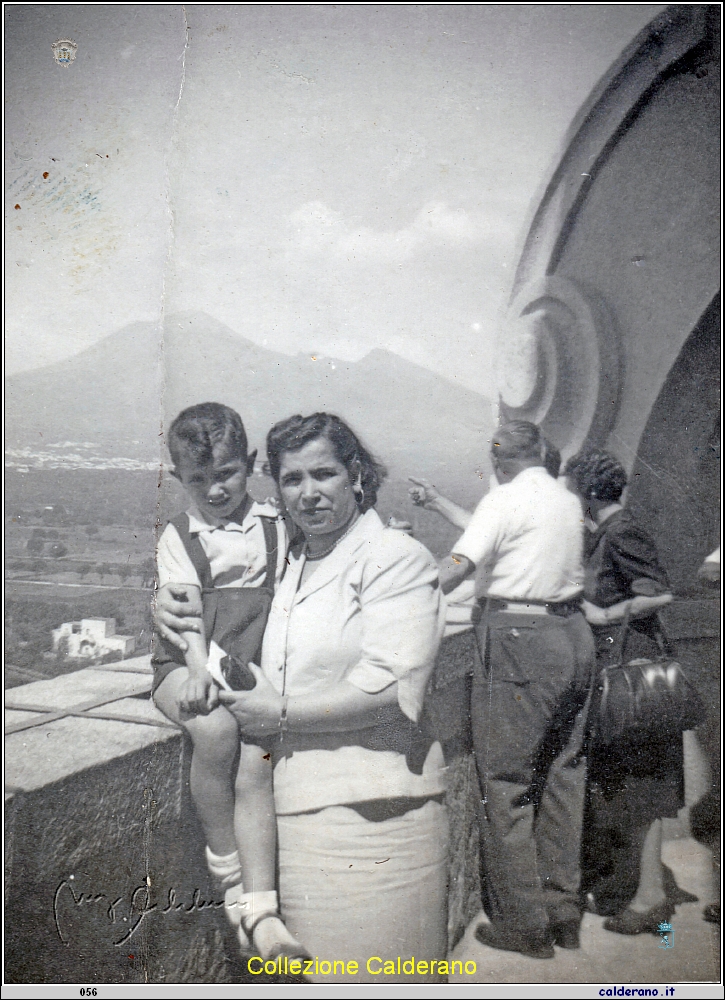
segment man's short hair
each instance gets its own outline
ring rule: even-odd
[[[211,402],[207,402],[190,407],[182,411],[174,420],[169,430],[167,442],[169,451],[175,467],[186,457],[198,464],[205,464],[213,460],[215,451],[223,449],[227,456],[247,460],[248,443],[244,425],[238,413],[226,405]]]
[[[491,451],[493,458],[499,461],[514,460],[531,460],[538,459],[539,463],[543,465],[543,439],[538,426],[530,422],[517,420],[508,422],[497,428],[493,436]]]

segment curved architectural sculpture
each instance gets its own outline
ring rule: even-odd
[[[666,9],[633,41],[591,94],[568,131],[560,160],[539,201],[524,244],[498,349],[501,416],[535,420],[567,458],[585,444],[604,446],[616,453],[632,473],[630,505],[641,508],[658,539],[664,539],[668,567],[681,592],[688,590],[701,560],[718,542],[717,458],[712,458],[719,436],[720,142],[719,5],[675,6]]]
[[[567,133],[564,152],[535,212],[521,255],[499,353],[503,360],[500,387],[504,415],[538,419],[566,455],[586,442],[615,445],[631,468],[652,406],[683,345],[719,289],[719,10],[712,6],[673,6],[653,21],[632,43],[590,96]],[[525,375],[516,371],[521,358],[526,358]]]

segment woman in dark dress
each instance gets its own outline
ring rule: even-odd
[[[684,804],[684,776],[682,734],[663,734],[661,739],[616,746],[600,744],[593,736],[588,751],[588,791],[582,847],[583,898],[590,894],[595,911],[610,918],[603,924],[607,930],[626,934],[657,933],[657,925],[670,919],[677,903],[696,899],[677,887],[673,874],[661,862],[662,817],[675,817]],[[617,661],[624,617],[629,613],[630,619],[624,650],[625,663],[636,657],[655,657],[660,651],[661,628],[656,609],[673,600],[667,576],[658,559],[655,543],[619,502],[627,482],[626,471],[612,454],[598,450],[589,450],[569,459],[565,471],[571,488],[580,496],[589,523],[585,545],[585,600],[582,608],[593,630],[600,668]]]

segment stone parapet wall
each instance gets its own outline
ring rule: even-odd
[[[238,982],[246,979],[203,863],[203,841],[188,793],[189,743],[155,708],[150,699],[152,672],[147,656],[20,686],[6,692],[6,903],[9,921],[7,976],[13,982]],[[467,744],[467,694],[473,648],[473,633],[463,633],[444,641],[429,695],[433,718],[448,751],[452,854],[450,932],[457,939],[478,905],[477,840],[473,770]],[[139,924],[127,942],[123,935]]]
[[[189,743],[158,713],[150,699],[151,669],[147,656],[13,688],[8,693],[7,779],[5,807],[6,853],[7,981],[19,983],[210,983],[268,981],[245,972],[204,864],[203,840],[188,793]],[[476,648],[473,633],[467,631],[443,641],[428,695],[429,720],[442,738],[449,772],[448,804],[450,824],[449,936],[452,947],[481,908],[478,857],[478,783],[470,747],[469,693]],[[709,705],[718,689],[717,640],[711,637],[711,615],[675,606],[669,617],[675,639],[679,633],[681,654]]]

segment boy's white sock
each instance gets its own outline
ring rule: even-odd
[[[225,856],[216,855],[206,845],[206,859],[209,870],[214,877],[218,879],[224,889],[239,885],[243,881],[239,856],[237,851]]]
[[[225,913],[232,926],[236,929],[240,944],[243,949],[249,949],[249,940],[242,925],[242,919],[247,910],[246,906],[242,901],[245,896],[242,882],[227,889],[225,895]]]

